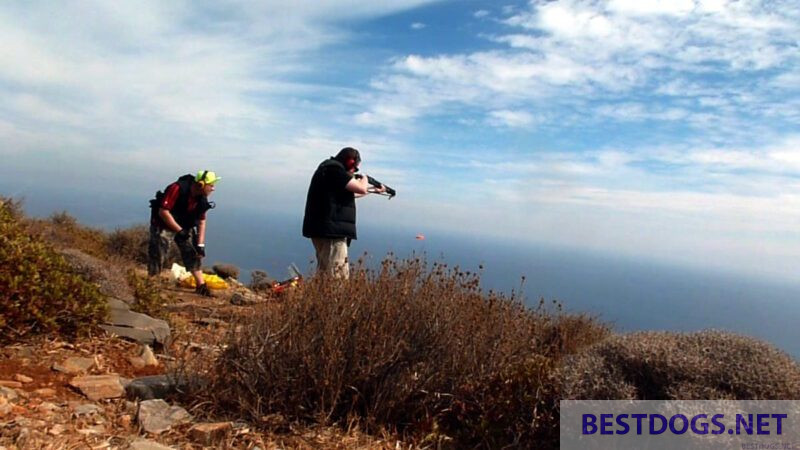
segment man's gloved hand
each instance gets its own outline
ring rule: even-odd
[[[205,248],[205,244],[196,244],[195,247],[195,249],[199,256],[204,257],[206,256]]]
[[[175,234],[175,235],[174,239],[176,243],[182,243],[186,241],[190,238],[190,232],[188,229],[184,228]]]

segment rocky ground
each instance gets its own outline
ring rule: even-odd
[[[226,331],[239,317],[252,314],[255,308],[268,306],[273,300],[254,297],[241,288],[216,291],[217,297],[212,299],[195,296],[191,290],[168,284],[165,296],[171,299],[164,312],[171,334],[170,343],[162,347],[154,341],[155,351],[148,344],[100,331],[94,336],[68,343],[57,337],[41,337],[7,346],[0,350],[0,449],[153,449],[244,448],[248,449],[299,448],[398,448],[403,445],[391,439],[379,439],[352,430],[287,424],[283,433],[265,432],[247,422],[211,417],[201,406],[180,405],[159,398],[169,384],[167,376],[184,357],[212,360]]]

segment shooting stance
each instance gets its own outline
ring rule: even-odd
[[[303,224],[303,236],[311,239],[315,249],[318,273],[326,273],[335,277],[345,279],[349,278],[348,251],[350,241],[357,238],[356,225],[356,208],[355,199],[371,193],[384,194],[388,188],[370,177],[357,175],[361,159],[358,150],[346,146],[337,155],[322,162],[313,174],[308,191]]]
[[[151,276],[159,274],[165,266],[171,238],[175,241],[186,269],[191,272],[196,281],[196,294],[213,297],[204,280],[201,268],[201,261],[205,254],[206,213],[216,205],[207,199],[215,191],[215,185],[221,178],[211,171],[201,169],[196,176],[189,174],[182,176],[166,187],[164,191],[157,192],[155,198],[150,201],[151,209],[151,220],[148,250],[148,272]]]

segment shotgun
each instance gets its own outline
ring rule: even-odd
[[[377,188],[380,188],[380,186],[384,186],[386,189],[386,191],[380,195],[388,196],[390,199],[396,195],[396,191],[392,188],[380,182],[374,178],[370,176],[366,175],[369,184]],[[357,179],[362,177],[364,175],[358,174],[354,175]]]

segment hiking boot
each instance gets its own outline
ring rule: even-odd
[[[198,295],[206,297],[212,297],[210,298],[216,297],[212,293],[205,282],[202,284],[196,287],[195,292]]]

